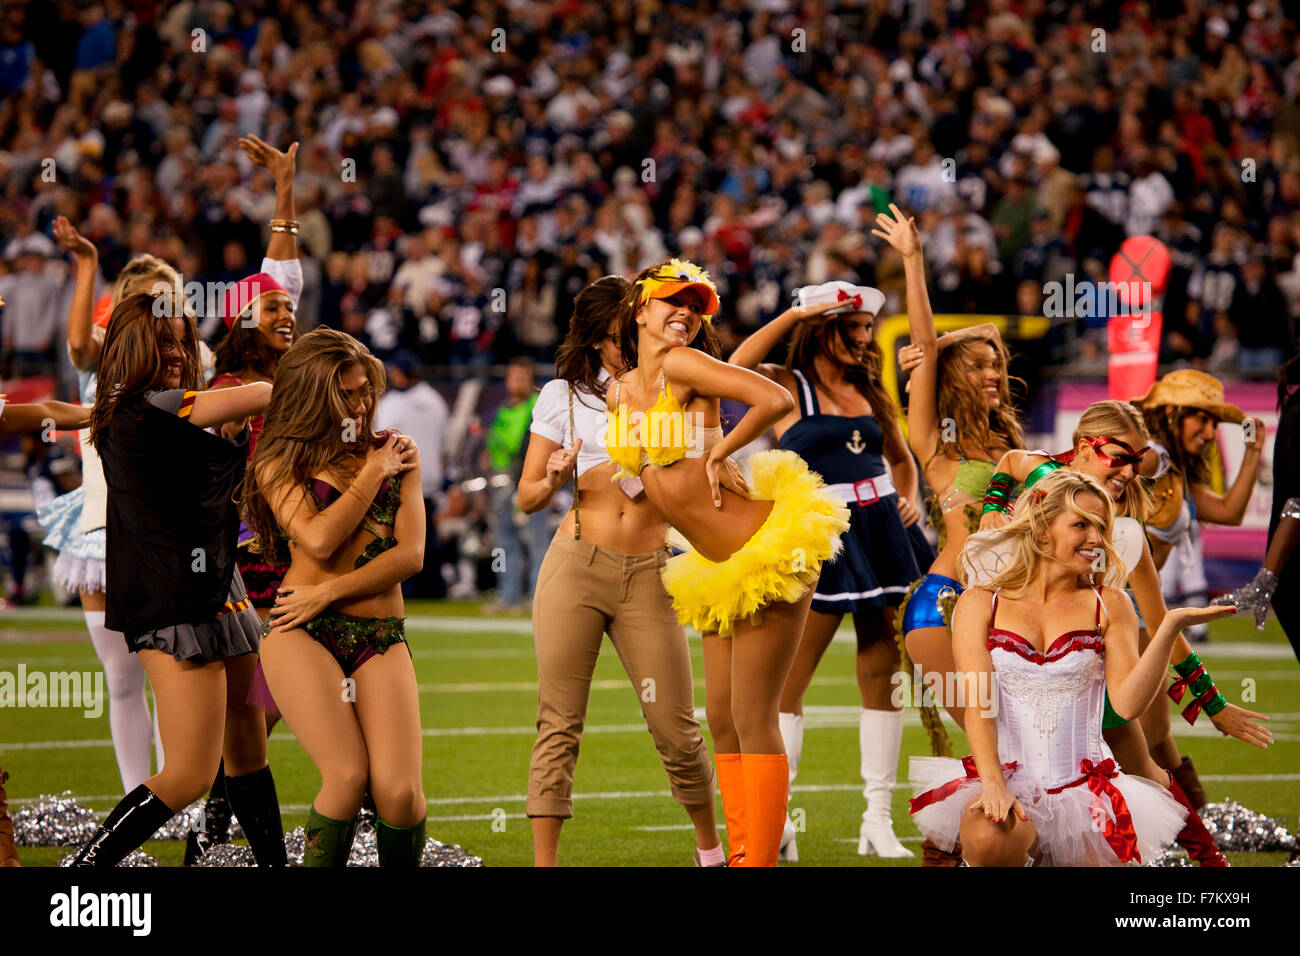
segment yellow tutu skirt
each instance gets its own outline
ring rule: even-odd
[[[746,460],[752,500],[773,500],[774,505],[766,520],[743,546],[724,561],[714,563],[692,550],[667,560],[661,577],[680,623],[701,632],[730,636],[737,621],[754,618],[763,607],[774,602],[795,602],[817,583],[822,563],[835,558],[842,548],[841,535],[850,527],[848,506],[827,491],[822,480],[795,452],[776,450],[757,453]]]

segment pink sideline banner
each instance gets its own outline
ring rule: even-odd
[[[1253,493],[1241,526],[1233,528],[1205,523],[1203,541],[1205,558],[1262,560],[1266,549],[1267,529],[1271,506],[1271,487],[1259,480]],[[1226,400],[1240,408],[1249,417],[1258,417],[1266,423],[1265,454],[1260,477],[1267,480],[1271,475],[1273,441],[1277,424],[1275,384],[1256,382],[1242,383],[1224,382]],[[1055,420],[1054,440],[1049,450],[1059,452],[1069,448],[1072,434],[1084,410],[1092,403],[1109,398],[1107,385],[1087,383],[1063,383],[1059,389]],[[1239,470],[1244,452],[1244,443],[1239,426],[1226,424],[1220,425],[1218,443],[1224,466],[1228,487]]]

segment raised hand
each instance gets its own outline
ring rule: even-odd
[[[871,233],[884,239],[905,258],[919,254],[922,250],[920,234],[913,217],[904,218],[903,213],[895,204],[891,203],[890,208],[892,215],[883,213],[878,214],[876,219],[877,225]]]
[[[265,167],[277,181],[287,178],[292,181],[296,168],[296,155],[300,145],[296,140],[284,153],[254,135],[250,134],[239,139],[238,143],[248,158],[256,164]]]
[[[78,259],[88,259],[97,257],[96,247],[87,239],[79,233],[66,217],[60,215],[55,219],[53,228],[54,236],[59,245],[75,254]]]

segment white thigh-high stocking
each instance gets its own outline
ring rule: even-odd
[[[108,629],[104,624],[104,611],[85,611],[84,615],[94,648],[107,677],[109,700],[108,710],[111,735],[125,793],[130,793],[150,776],[150,750],[154,729],[144,692],[146,675],[137,655],[131,653],[121,632]]]

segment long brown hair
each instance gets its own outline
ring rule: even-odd
[[[1072,436],[1073,448],[1077,451],[1080,441],[1084,438],[1113,437],[1122,433],[1135,433],[1148,443],[1151,437],[1141,411],[1131,403],[1114,400],[1103,400],[1094,403],[1085,410]],[[1122,498],[1115,503],[1117,515],[1131,517],[1141,522],[1145,521],[1153,509],[1152,498],[1146,487],[1146,480],[1136,474],[1125,488]]]
[[[181,388],[196,390],[201,387],[197,332],[193,318],[183,312],[182,305],[170,291],[165,293],[135,292],[126,295],[115,307],[110,317],[99,361],[96,401],[91,413],[90,438],[92,445],[99,446],[122,402],[152,389],[167,388],[167,372],[164,351],[173,345],[180,351]],[[184,317],[184,330],[178,339],[171,325],[173,314]]]
[[[1192,407],[1160,405],[1143,408],[1143,418],[1151,436],[1167,450],[1174,468],[1180,473],[1189,484],[1208,484],[1210,480],[1211,458],[1217,445],[1217,437],[1198,455],[1190,455],[1184,447],[1182,439],[1183,422],[1189,417],[1205,410]]]
[[[939,421],[951,420],[955,427],[956,441],[950,442],[940,441],[931,460],[940,453],[949,458],[986,459],[995,436],[1001,437],[1011,449],[1024,448],[1023,432],[1010,400],[1009,355],[1000,339],[978,337],[956,343],[939,351],[938,362],[937,414]],[[972,346],[985,343],[994,349],[999,370],[999,408],[985,413],[986,401],[983,395],[970,381],[968,370],[973,360]]]
[[[666,262],[656,264],[641,271],[633,281],[630,289],[620,304],[620,349],[623,361],[620,374],[638,366],[638,342],[639,328],[635,320],[639,307],[639,294],[641,283],[664,267]],[[710,321],[704,321],[699,332],[689,345],[716,359],[720,359],[722,355],[721,339]]]
[[[255,539],[250,548],[277,562],[287,561],[290,556],[267,494],[270,487],[286,481],[289,488],[300,487],[315,474],[331,468],[351,479],[359,470],[374,441],[373,416],[386,381],[383,366],[364,345],[346,333],[322,327],[306,333],[282,355],[275,374],[271,399],[264,413],[264,427],[243,484],[242,514]],[[364,369],[373,393],[369,408],[361,420],[356,420],[341,387],[341,378],[354,366]]]
[[[786,367],[791,370],[798,369],[816,385],[820,383],[815,362],[816,357],[820,354],[835,361],[834,343],[838,340],[852,352],[845,335],[841,315],[823,315],[797,325],[788,349]],[[873,333],[871,340],[866,347],[863,362],[843,366],[845,378],[858,392],[870,402],[873,414],[883,431],[892,429],[897,419],[898,408],[881,382],[882,355]]]
[[[602,367],[599,345],[608,332],[611,323],[620,317],[620,309],[627,297],[632,294],[633,284],[623,276],[607,275],[588,284],[575,298],[573,315],[565,339],[557,350],[555,362],[557,377],[569,383],[581,397],[584,392],[598,399],[599,407],[604,408],[603,390],[599,383]]]

